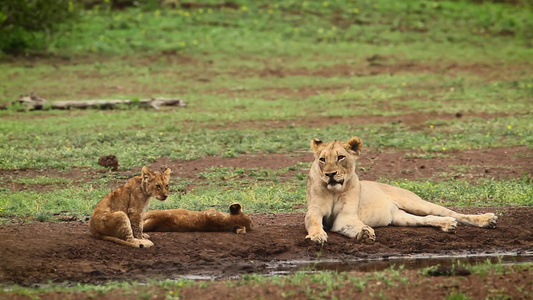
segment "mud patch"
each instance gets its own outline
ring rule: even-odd
[[[525,253],[533,248],[533,230],[529,224],[533,207],[508,207],[504,208],[478,208],[458,209],[464,213],[493,212],[499,215],[497,229],[484,229],[460,226],[455,234],[447,234],[433,228],[384,227],[376,229],[377,240],[374,245],[361,244],[333,233],[329,233],[329,241],[322,247],[304,239],[306,233],[303,223],[304,213],[252,214],[255,225],[254,230],[244,235],[229,233],[151,233],[155,246],[147,249],[134,249],[95,239],[89,236],[87,222],[39,223],[0,226],[0,258],[0,283],[7,284],[34,285],[48,282],[93,283],[102,283],[112,280],[139,280],[173,278],[190,275],[218,278],[229,278],[251,273],[269,273],[272,263],[298,260],[352,260],[375,259],[416,254],[431,254],[454,255],[469,253],[509,251]]]

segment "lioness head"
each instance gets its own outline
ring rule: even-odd
[[[229,207],[230,213],[230,219],[232,223],[234,226],[234,231],[238,233],[241,233],[242,229],[242,228],[246,228],[245,229],[243,233],[252,229],[253,227],[253,223],[251,218],[242,211],[242,206],[238,203],[234,203]]]
[[[162,201],[166,200],[169,194],[168,185],[170,177],[171,172],[171,168],[166,168],[166,170],[162,172],[153,172],[147,168],[145,165],[142,169],[142,185],[144,188],[146,193]]]
[[[345,188],[345,183],[355,175],[355,162],[361,151],[363,143],[359,137],[352,137],[347,142],[339,141],[332,141],[325,143],[316,138],[311,141],[311,147],[314,152],[315,162],[318,166],[321,178],[329,190],[336,191],[341,191]]]

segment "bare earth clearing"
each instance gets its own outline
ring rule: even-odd
[[[100,284],[110,280],[139,280],[171,278],[194,275],[225,279],[250,273],[260,273],[269,274],[281,265],[296,261],[320,259],[346,261],[385,258],[392,256],[404,256],[408,259],[412,254],[427,254],[458,255],[503,252],[509,251],[521,255],[530,254],[533,247],[533,230],[530,225],[533,207],[505,207],[507,208],[458,209],[464,212],[494,212],[500,216],[498,227],[492,230],[467,227],[459,227],[456,234],[447,234],[432,228],[411,228],[389,227],[376,229],[377,241],[374,245],[361,244],[332,233],[328,243],[321,247],[304,240],[306,233],[303,224],[303,213],[253,214],[255,229],[245,235],[229,233],[150,233],[155,246],[147,249],[133,249],[90,238],[86,222],[41,223],[37,222],[18,226],[0,226],[2,238],[0,245],[1,266],[0,283],[7,284],[34,285],[50,281],[75,283],[79,282]],[[516,287],[531,281],[533,274],[531,270],[522,272],[497,275],[495,281],[511,295],[520,295]],[[460,281],[454,288],[461,289],[475,289],[470,285],[480,282],[479,290],[487,291],[478,275],[469,275],[471,279]],[[221,299],[223,294],[228,296],[235,291],[219,283],[217,293],[210,289],[203,290],[213,298]],[[399,292],[396,296],[414,295],[415,290],[422,293],[426,287],[420,286]],[[271,297],[276,298],[281,287],[273,285]],[[421,276],[412,271],[405,271],[406,276],[412,277]],[[256,295],[253,289],[248,289],[249,296]],[[531,285],[525,287],[531,292]],[[348,290],[355,287],[347,285]],[[431,280],[443,280],[438,277]],[[191,288],[190,293],[197,292]]]

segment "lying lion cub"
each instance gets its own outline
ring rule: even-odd
[[[355,173],[356,161],[361,151],[363,143],[359,137],[353,137],[346,142],[334,141],[325,143],[317,139],[311,140],[311,147],[314,152],[315,158],[310,170],[307,182],[307,212],[305,218],[305,226],[308,233],[306,238],[319,243],[327,242],[327,235],[323,227],[351,238],[355,238],[363,242],[371,243],[375,241],[375,234],[372,228],[390,225],[401,226],[435,226],[446,232],[454,232],[458,222],[466,225],[479,227],[494,228],[498,217],[491,213],[479,215],[470,215],[460,214],[438,205],[423,200],[415,194],[405,189],[381,183],[368,181],[360,181]]]
[[[96,205],[89,223],[90,232],[96,238],[111,241],[123,245],[140,248],[153,246],[154,245],[149,239],[149,235],[143,234],[142,219],[144,210],[149,206],[151,196],[155,196],[159,200],[164,201],[168,196],[168,184],[171,171],[168,167],[163,173],[150,171],[145,165],[142,169],[142,174],[129,179],[126,184],[120,187],[106,196]]]
[[[183,232],[206,231],[233,231],[239,234],[244,234],[253,227],[253,223],[250,217],[243,213],[240,203],[234,203],[229,208],[230,213],[222,213],[216,210],[211,209],[203,211],[192,211],[184,209],[158,210],[153,210],[145,213],[143,226],[145,231]]]

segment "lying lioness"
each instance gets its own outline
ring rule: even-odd
[[[163,173],[150,171],[145,165],[142,169],[142,174],[131,178],[127,181],[125,185],[120,187],[106,196],[96,205],[89,223],[90,232],[96,238],[111,241],[123,245],[140,248],[153,246],[152,242],[148,240],[149,236],[143,233],[142,220],[144,211],[148,206],[150,202],[150,198],[154,196],[159,200],[164,201],[168,196],[168,184],[171,171],[168,167]]]
[[[184,209],[158,210],[154,210],[147,212],[144,216],[144,220],[143,227],[146,232],[152,231],[169,232],[191,232],[198,231],[202,232],[209,231],[233,231],[239,234],[244,234],[253,227],[253,223],[250,217],[243,213],[240,203],[234,203],[229,208],[230,213],[223,213],[213,209],[202,211],[192,211]]]
[[[359,137],[353,137],[346,142],[334,141],[324,143],[316,138],[310,142],[315,158],[310,170],[307,182],[307,212],[305,218],[305,226],[308,233],[306,238],[319,243],[325,243],[328,237],[324,227],[347,237],[370,243],[374,242],[376,237],[372,227],[378,227],[390,225],[401,226],[435,226],[446,232],[454,232],[458,222],[466,225],[479,227],[494,228],[498,217],[491,213],[479,215],[470,215],[460,214],[438,205],[423,200],[415,194],[405,189],[381,183],[368,181],[360,181],[355,173],[356,161],[361,151],[363,143]]]

